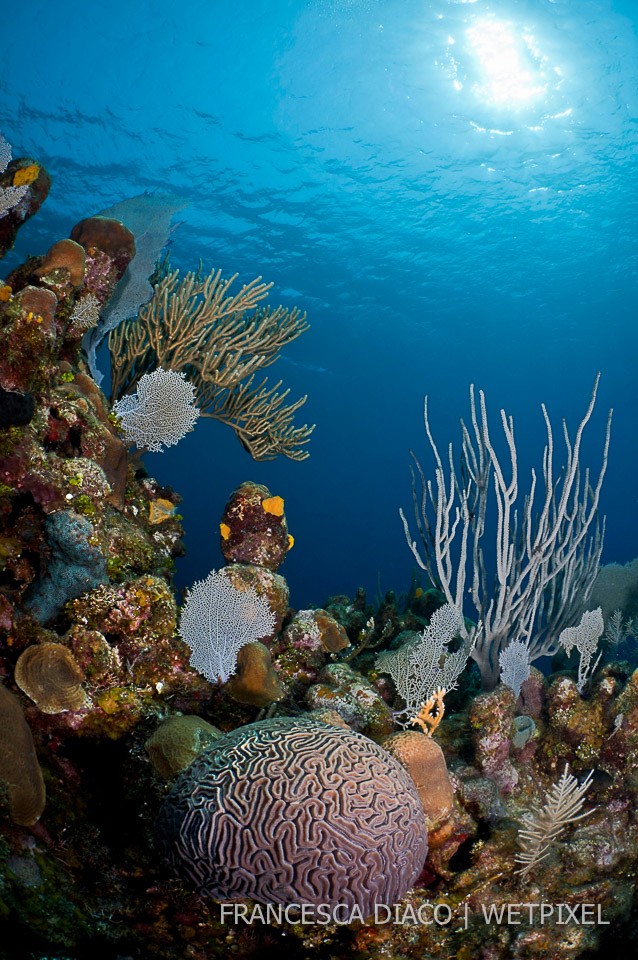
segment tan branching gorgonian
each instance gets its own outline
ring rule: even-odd
[[[255,278],[234,294],[229,291],[237,275],[225,280],[218,269],[205,277],[192,272],[180,279],[178,270],[170,271],[157,283],[152,299],[140,309],[138,316],[119,325],[109,336],[113,402],[133,391],[141,376],[159,367],[182,372],[195,388],[197,405],[203,417],[211,417],[229,425],[245,448],[255,460],[269,460],[281,454],[298,461],[309,456],[303,448],[315,426],[293,426],[294,415],[307,398],[286,404],[289,389],[279,392],[281,381],[270,387],[265,379],[255,386],[254,381],[258,371],[276,361],[282,348],[308,329],[305,312],[280,306],[273,309],[262,305],[272,285]]]
[[[522,866],[514,872],[525,878],[543,860],[548,857],[555,842],[568,825],[576,823],[593,813],[593,809],[583,812],[584,795],[591,783],[593,775],[593,769],[579,785],[575,776],[568,773],[567,763],[559,782],[553,785],[547,794],[543,805],[534,807],[531,812],[524,815],[518,837],[521,850],[515,859]]]

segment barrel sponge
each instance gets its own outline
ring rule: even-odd
[[[272,719],[246,725],[224,736],[195,760],[177,781],[162,807],[156,825],[156,839],[161,855],[202,893],[220,900],[248,897],[260,903],[344,905],[359,909],[364,917],[373,913],[375,904],[390,904],[401,898],[420,875],[427,852],[427,828],[417,789],[405,769],[381,747],[360,734],[304,717]]]
[[[39,763],[35,751],[32,735],[17,697],[0,683],[0,787],[4,788],[8,796],[9,812],[14,823],[25,826],[31,826],[40,818],[45,805],[45,787]]]

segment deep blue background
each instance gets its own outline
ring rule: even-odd
[[[308,461],[254,464],[227,428],[206,420],[174,450],[147,458],[150,472],[183,494],[188,556],[178,565],[181,586],[220,565],[217,526],[228,493],[244,479],[256,479],[283,496],[295,547],[282,569],[291,586],[293,606],[323,602],[328,593],[407,587],[412,564],[397,515],[398,505],[410,506],[408,448],[423,451],[422,397],[429,393],[433,427],[442,445],[458,437],[458,417],[466,415],[469,382],[486,389],[496,428],[501,405],[514,415],[522,465],[539,464],[544,437],[539,402],[545,401],[558,429],[563,414],[574,428],[586,406],[596,370],[603,372],[598,407],[585,444],[584,462],[598,465],[607,408],[615,406],[611,456],[602,505],[608,524],[604,559],[625,562],[638,554],[638,503],[636,487],[638,177],[636,159],[638,100],[638,9],[634,0],[271,0],[93,3],[39,0],[3,10],[0,128],[18,156],[29,155],[44,163],[54,178],[51,194],[40,214],[25,227],[3,271],[67,234],[77,220],[145,190],[169,193],[189,201],[172,246],[172,261],[184,269],[203,265],[274,281],[273,301],[306,308],[312,327],[268,373],[309,398],[302,417],[317,424]],[[501,21],[518,36],[534,36],[522,53],[543,95],[519,106],[489,102],[467,32],[484,18]]]

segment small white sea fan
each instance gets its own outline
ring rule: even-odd
[[[88,292],[77,300],[68,319],[74,324],[78,331],[85,331],[93,327],[98,323],[100,316],[100,303],[93,293]]]
[[[258,595],[252,587],[244,591],[238,589],[229,581],[226,570],[213,570],[205,580],[195,582],[188,595],[180,617],[179,634],[192,650],[190,661],[191,666],[212,682],[224,682],[235,672],[238,652],[245,644],[253,642],[271,633],[275,627],[276,618],[267,601]]]
[[[522,640],[513,640],[499,653],[499,662],[501,669],[500,678],[501,682],[513,690],[516,700],[520,695],[522,684],[531,676],[531,662],[529,648]]]
[[[184,373],[158,367],[154,372],[142,376],[137,385],[136,393],[122,398],[113,405],[113,412],[120,418],[127,441],[153,452],[162,452],[163,448],[177,444],[194,426],[200,411],[193,405],[195,398],[195,387],[185,379]]]
[[[24,185],[21,186],[9,186],[4,188],[0,187],[0,219],[4,217],[13,207],[17,205],[27,192],[28,186]],[[6,140],[2,134],[0,134],[0,174],[5,172],[12,156],[10,144]]]

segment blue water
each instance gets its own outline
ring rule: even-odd
[[[3,63],[0,79],[0,128],[18,156],[30,155],[46,165],[54,181],[44,209],[23,229],[2,273],[66,235],[77,220],[148,189],[186,199],[171,249],[172,264],[188,270],[202,261],[247,281],[257,274],[274,283],[273,300],[307,309],[312,326],[268,373],[309,398],[301,418],[317,424],[306,462],[253,463],[227,427],[205,420],[175,450],[146,457],[150,472],[182,493],[188,556],[179,562],[178,582],[185,586],[221,563],[216,527],[229,492],[245,479],[261,481],[283,497],[295,546],[283,567],[294,607],[323,602],[330,593],[406,589],[413,565],[398,518],[398,505],[410,505],[409,448],[425,453],[421,413],[424,393],[429,394],[432,425],[442,446],[458,436],[458,418],[468,413],[468,385],[474,381],[488,396],[495,432],[501,405],[514,416],[522,468],[539,463],[544,439],[540,402],[546,402],[559,436],[561,415],[574,427],[585,410],[596,370],[602,373],[597,409],[584,444],[583,463],[599,465],[607,408],[615,408],[610,462],[600,506],[608,521],[604,560],[624,562],[638,555],[638,494],[636,489],[638,178],[638,4],[630,0],[271,0],[87,3],[37,0],[2,11]]]

